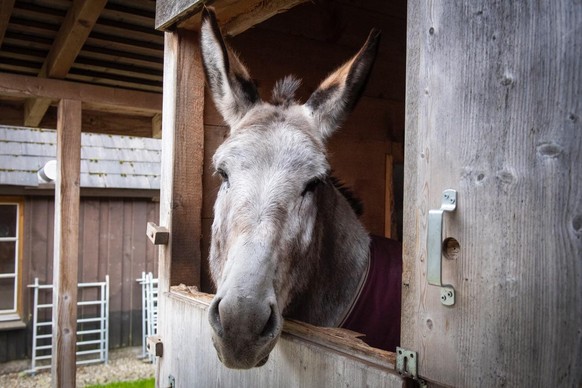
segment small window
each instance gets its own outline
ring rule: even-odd
[[[22,201],[16,200],[9,200],[0,198],[0,321],[20,320],[19,312],[20,298],[19,292],[20,264],[22,231]]]

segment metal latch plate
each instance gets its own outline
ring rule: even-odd
[[[417,379],[417,352],[408,350],[397,346],[396,351],[396,368],[399,374],[406,377]]]

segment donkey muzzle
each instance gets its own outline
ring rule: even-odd
[[[212,339],[220,360],[225,366],[235,369],[247,369],[264,365],[268,359],[268,355],[275,345],[281,332],[283,320],[275,300],[264,299],[247,296],[234,295],[227,293],[224,297],[216,296],[210,306],[208,314],[209,322],[213,330]]]

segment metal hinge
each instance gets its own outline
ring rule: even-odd
[[[418,360],[417,352],[408,350],[397,346],[396,351],[396,368],[398,372],[401,376],[407,377],[417,381],[421,388],[425,388],[427,386],[425,381],[418,377]]]
[[[171,375],[169,375],[168,378],[168,388],[175,388],[175,377]]]

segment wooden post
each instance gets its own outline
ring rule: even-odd
[[[81,102],[76,100],[61,100],[58,107],[57,130],[57,176],[55,188],[55,218],[54,237],[53,294],[52,387],[74,387],[76,376],[76,343],[78,242],[80,181],[81,114]]]
[[[162,145],[160,205],[160,226],[167,227],[170,233],[168,244],[160,246],[159,269],[158,334],[162,340],[171,336],[171,320],[174,313],[168,310],[168,293],[170,286],[181,284],[200,286],[201,250],[202,177],[203,171],[204,141],[203,113],[204,109],[204,77],[199,48],[199,34],[193,31],[179,29],[174,32],[165,32],[164,81],[162,119],[163,134]],[[162,386],[172,372],[172,363],[161,357],[158,361],[156,375],[157,386]]]
[[[167,227],[170,232],[170,244],[162,248],[159,262],[160,292],[168,291],[170,285],[186,284],[200,286],[200,255],[203,163],[204,139],[203,114],[204,106],[204,77],[199,50],[198,35],[195,31],[179,30],[172,33],[166,33],[165,44],[163,113],[162,162],[160,205],[160,226]]]

